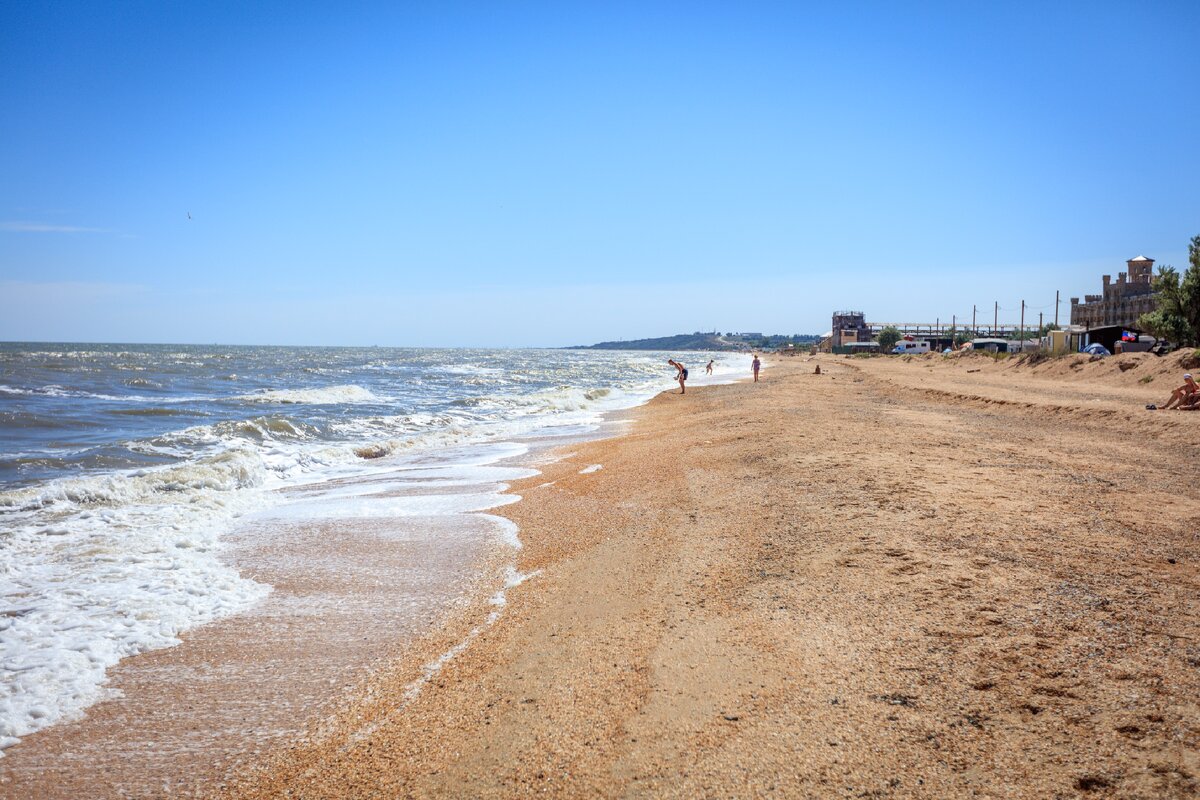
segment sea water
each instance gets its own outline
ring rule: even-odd
[[[668,354],[629,351],[235,347],[160,345],[0,344],[0,753],[29,733],[75,715],[103,697],[106,670],[128,655],[178,643],[182,631],[246,609],[265,597],[271,588],[242,576],[220,557],[223,538],[242,517],[306,518],[323,513],[409,516],[476,513],[509,501],[505,482],[525,473],[495,463],[520,452],[538,438],[585,435],[596,430],[605,411],[631,407],[674,385]],[[717,357],[716,381],[728,380],[746,368],[745,356],[695,354],[689,368],[694,383],[705,383],[703,363]],[[387,483],[388,502],[364,504],[354,478],[396,475],[422,492],[407,492]]]

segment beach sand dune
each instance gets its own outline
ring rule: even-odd
[[[526,499],[501,511],[521,526],[520,570],[538,575],[510,592],[500,621],[482,631],[413,696],[410,688],[422,665],[470,628],[467,616],[380,672],[309,740],[275,754],[228,791],[234,797],[577,797],[1193,797],[1200,779],[1200,500],[1195,489],[1200,442],[1200,416],[1142,410],[1170,385],[1177,364],[1150,361],[1122,372],[1116,362],[1030,366],[976,356],[962,359],[842,359],[788,359],[767,371],[765,382],[662,395],[635,413],[627,435],[585,445],[514,490]],[[1132,371],[1162,373],[1151,384],[1137,381]]]

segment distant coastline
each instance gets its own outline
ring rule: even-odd
[[[760,349],[776,349],[791,344],[797,347],[815,345],[820,337],[809,334],[785,335],[781,334],[696,332],[689,334],[680,334],[663,337],[601,342],[593,345],[576,345],[563,349],[640,350],[656,350],[745,351]]]

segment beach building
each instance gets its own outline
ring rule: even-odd
[[[865,322],[865,313],[857,311],[838,311],[833,314],[832,321],[830,345],[834,348],[843,347],[852,343],[873,341],[873,337],[870,326]]]
[[[1059,355],[1070,352],[1079,352],[1087,343],[1087,330],[1084,326],[1072,325],[1058,330],[1048,331],[1048,335],[1042,338],[1042,347],[1054,354]]]
[[[1127,272],[1119,272],[1117,281],[1113,282],[1110,275],[1102,275],[1102,294],[1086,295],[1082,304],[1077,297],[1071,298],[1071,324],[1088,329],[1107,327],[1117,327],[1134,328],[1140,315],[1156,310],[1157,296],[1153,283],[1153,271],[1154,259],[1140,255],[1127,261]]]

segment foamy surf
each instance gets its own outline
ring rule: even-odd
[[[240,395],[232,399],[255,403],[303,404],[328,405],[346,403],[378,403],[382,400],[369,390],[357,385],[349,384],[310,389],[287,389],[265,390],[256,394]]]
[[[267,500],[252,489],[260,483],[255,455],[227,453],[201,463],[147,474],[66,480],[41,488],[0,494],[0,508],[7,509],[0,561],[0,726],[0,742],[9,747],[22,737],[59,721],[76,717],[89,705],[107,696],[103,686],[106,670],[127,656],[176,644],[182,631],[242,610],[264,597],[270,588],[243,577],[219,559],[220,537],[236,514]]]
[[[605,412],[630,407],[673,385],[663,354],[550,351],[446,351],[256,348],[31,348],[0,344],[5,383],[0,388],[0,743],[0,751],[31,732],[76,716],[105,695],[105,671],[126,656],[174,644],[190,628],[246,610],[271,589],[241,576],[220,558],[225,537],[248,516],[281,520],[360,519],[450,520],[465,514],[485,518],[495,527],[497,544],[515,551],[521,544],[515,525],[486,511],[519,498],[505,491],[511,482],[537,473],[507,464],[539,438],[587,435],[599,425]]]

